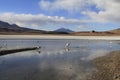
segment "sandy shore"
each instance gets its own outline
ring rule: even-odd
[[[0,39],[84,39],[97,40],[120,40],[120,36],[73,36],[59,35],[0,35]]]
[[[105,56],[94,59],[93,62],[94,66],[96,66],[97,70],[98,71],[95,71],[92,75],[90,79],[87,80],[120,80],[120,51],[114,51],[109,54]]]

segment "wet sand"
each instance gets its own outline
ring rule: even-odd
[[[105,56],[94,59],[93,62],[94,66],[98,69],[97,70],[93,72],[92,77],[91,75],[90,79],[87,80],[120,80],[120,51],[114,51],[109,54]]]
[[[74,36],[60,35],[0,35],[0,39],[84,39],[97,40],[120,40],[120,36]]]

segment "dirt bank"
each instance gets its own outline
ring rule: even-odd
[[[97,69],[98,70],[94,71],[92,75],[89,79],[90,80],[120,80],[120,51],[114,51],[109,54],[105,56],[97,58],[93,60],[93,63]]]

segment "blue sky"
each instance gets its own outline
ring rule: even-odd
[[[120,5],[120,1],[118,0],[0,0],[0,20],[8,22],[12,24],[16,24],[20,26],[25,27],[37,29],[48,30],[53,30],[64,27],[65,28],[71,29],[77,31],[86,31],[93,30],[102,31],[109,30],[113,29],[120,28],[120,13],[119,15],[120,9],[119,10]]]

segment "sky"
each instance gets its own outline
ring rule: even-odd
[[[44,30],[55,30],[59,28],[67,28],[76,31],[89,31],[94,30],[99,31],[103,31],[120,28],[120,0],[0,0],[0,20],[3,21],[7,22],[11,24],[16,24],[22,27]]]

